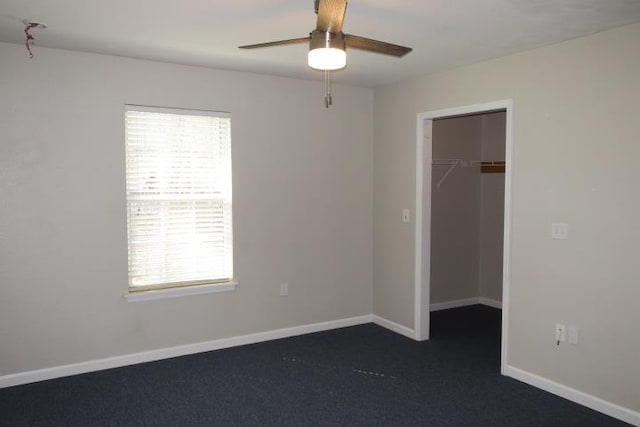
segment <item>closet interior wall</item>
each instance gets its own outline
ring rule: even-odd
[[[431,267],[430,284],[432,304],[448,302],[479,297],[498,302],[502,301],[502,268],[504,213],[504,173],[482,173],[479,165],[469,166],[463,162],[493,161],[504,161],[505,145],[505,124],[506,114],[502,112],[489,113],[433,120],[432,156],[435,163],[432,170],[431,227]],[[460,159],[462,163],[454,169],[442,180],[451,166],[437,163],[438,159]]]

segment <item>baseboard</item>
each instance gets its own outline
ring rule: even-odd
[[[502,309],[502,302],[500,301],[487,298],[483,297],[479,297],[478,299],[478,303],[484,305],[495,308],[500,309]]]
[[[635,426],[640,426],[640,412],[629,409],[569,387],[529,372],[507,365],[504,372],[505,375],[564,398],[615,418],[631,424]]]
[[[492,307],[502,309],[502,302],[482,297],[474,297],[470,298],[436,303],[430,304],[430,311],[436,311],[467,306],[472,305],[480,304],[485,305]]]
[[[478,298],[466,298],[468,299],[463,299],[443,302],[430,304],[430,311],[436,311],[455,308],[472,305],[479,304]]]
[[[415,339],[415,331],[407,327],[394,322],[376,315],[373,315],[373,323],[397,333],[405,336],[412,339]]]
[[[0,388],[8,387],[40,381],[79,374],[120,367],[198,353],[283,338],[369,323],[373,321],[372,314],[355,317],[305,325],[221,339],[160,349],[66,365],[0,376]]]
[[[373,323],[409,338],[416,339],[414,330],[376,315],[364,315],[355,317],[305,325],[185,345],[101,359],[8,375],[0,376],[0,388],[8,387],[67,376],[126,366],[203,352],[250,344],[300,335],[369,323]],[[523,370],[507,365],[503,373],[505,375],[623,421],[640,427],[640,413],[623,407]],[[493,306],[498,301],[470,299],[431,304],[432,311],[464,306],[478,303]]]

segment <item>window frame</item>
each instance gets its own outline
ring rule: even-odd
[[[128,302],[133,302],[176,297],[181,296],[214,293],[236,290],[238,283],[234,277],[233,201],[231,137],[231,114],[227,112],[180,108],[170,108],[129,104],[124,104],[125,160],[125,188],[127,248],[127,290],[124,295]],[[230,278],[220,279],[188,280],[176,282],[170,282],[151,285],[131,286],[130,225],[130,206],[131,200],[129,196],[129,144],[127,120],[129,111],[138,112],[146,112],[190,116],[202,116],[229,119],[229,153],[228,166],[229,194],[228,198],[230,227],[226,231],[230,233]]]

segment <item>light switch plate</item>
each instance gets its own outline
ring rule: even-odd
[[[410,209],[408,208],[403,208],[402,213],[402,219],[403,223],[409,223],[410,221]]]
[[[551,235],[552,239],[559,239],[561,240],[568,239],[568,224],[564,223],[552,223],[551,228]]]

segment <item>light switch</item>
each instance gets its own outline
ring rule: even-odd
[[[410,221],[410,209],[408,208],[404,208],[402,211],[402,219],[403,223],[409,223]]]
[[[564,223],[552,223],[551,228],[551,235],[552,239],[562,239],[560,240],[568,239],[568,224]]]

